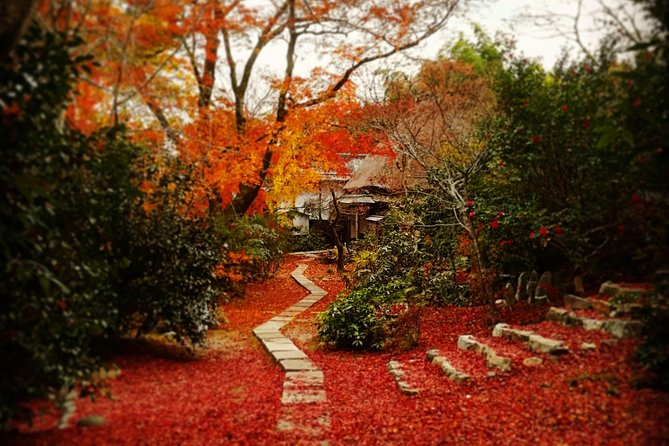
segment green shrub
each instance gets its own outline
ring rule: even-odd
[[[321,341],[329,343],[338,348],[369,349],[381,349],[391,333],[391,321],[398,316],[396,304],[403,303],[416,291],[407,281],[397,280],[381,286],[367,286],[352,291],[349,295],[341,297],[329,305],[328,310],[321,315],[318,332]]]
[[[70,389],[99,366],[94,339],[107,333],[116,316],[115,293],[112,287],[113,267],[106,259],[106,245],[113,223],[122,219],[136,190],[129,181],[128,166],[134,157],[131,147],[118,138],[115,130],[87,137],[70,131],[59,122],[81,59],[72,61],[68,52],[70,47],[79,43],[76,39],[67,41],[63,35],[46,33],[33,26],[18,50],[14,63],[0,66],[0,154],[3,160],[0,169],[0,254],[2,261],[0,316],[0,355],[7,366],[0,370],[0,424],[5,427],[11,418],[29,418],[32,413],[21,403],[31,398],[48,396],[61,406],[65,403],[63,389]],[[117,176],[118,167],[127,174]]]
[[[175,200],[159,200],[154,211],[146,214],[140,206],[146,198],[136,185],[144,178],[138,165],[145,151],[129,143],[121,127],[102,130],[88,137],[70,128],[62,119],[73,83],[86,57],[72,58],[68,51],[81,43],[78,39],[32,27],[17,51],[13,63],[0,65],[0,195],[0,257],[2,264],[0,314],[0,355],[7,366],[0,369],[0,425],[5,429],[12,420],[30,420],[32,414],[25,401],[49,397],[61,410],[101,364],[101,340],[139,328],[139,332],[155,329],[174,332],[180,342],[201,343],[206,326],[213,321],[215,298],[212,271],[220,255],[217,242],[206,221],[187,219],[174,208]]]
[[[426,298],[431,302],[442,305],[466,306],[471,304],[468,294],[468,288],[467,284],[455,282],[455,274],[451,271],[441,271],[430,274],[425,283],[425,290]]]
[[[332,245],[324,235],[320,231],[312,230],[305,234],[291,234],[288,243],[288,251],[291,252],[313,251],[326,249]]]
[[[286,231],[270,217],[257,214],[250,216],[244,216],[231,223],[223,219],[215,221],[214,228],[217,238],[222,249],[222,259],[217,270],[220,288],[234,295],[243,295],[246,282],[266,279],[275,273],[279,267],[286,249],[287,241]]]
[[[118,323],[117,329],[119,333],[134,333],[138,335],[151,332],[168,333],[177,341],[183,344],[198,345],[204,342],[208,327],[216,324],[216,309],[220,293],[216,286],[213,270],[222,257],[217,237],[206,221],[186,218],[167,202],[162,202],[148,214],[138,207],[116,233],[114,241],[114,254],[119,263],[115,288],[117,293]]]

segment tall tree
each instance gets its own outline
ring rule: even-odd
[[[41,12],[56,26],[64,26],[63,16],[76,11],[77,20],[67,22],[82,29],[91,48],[103,54],[108,62],[95,69],[86,90],[100,96],[89,103],[104,101],[111,120],[122,113],[134,115],[144,126],[152,116],[176,151],[187,152],[213,182],[207,191],[210,202],[222,203],[228,215],[246,212],[257,197],[283,152],[286,141],[295,142],[294,135],[303,130],[303,123],[289,118],[295,113],[307,120],[311,111],[326,107],[351,88],[351,78],[361,67],[392,56],[414,47],[444,27],[461,0],[412,0],[382,1],[294,0],[251,2],[240,0],[130,0],[114,2],[102,0],[51,1]],[[260,60],[267,52],[282,54],[283,73],[266,74]],[[346,114],[345,110],[323,119],[322,111],[317,111],[311,125],[312,135],[317,122],[322,132],[332,130],[333,118]],[[299,63],[318,64],[308,75],[298,76]],[[259,93],[264,82],[270,87],[265,94]],[[100,111],[92,105],[89,110]]]
[[[477,229],[471,215],[470,181],[483,169],[490,158],[490,152],[475,133],[476,124],[493,112],[494,96],[484,79],[478,75],[472,66],[466,63],[442,59],[425,62],[418,73],[413,78],[400,73],[391,73],[387,76],[385,101],[369,107],[369,126],[385,137],[385,141],[397,154],[418,164],[425,173],[432,188],[423,188],[422,193],[429,194],[445,209],[450,209],[454,224],[462,229],[471,242],[473,248],[472,265],[475,270],[485,269],[478,243]]]

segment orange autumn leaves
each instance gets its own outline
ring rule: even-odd
[[[350,75],[362,65],[409,48],[443,25],[451,10],[442,1],[428,0],[419,3],[401,0],[382,7],[375,1],[354,2],[324,1],[309,5],[293,0],[263,3],[239,0],[125,0],[119,1],[91,0],[43,0],[39,14],[46,26],[82,36],[83,44],[74,49],[81,54],[93,54],[96,64],[89,64],[82,75],[66,117],[71,125],[88,134],[103,126],[126,123],[136,141],[161,153],[177,154],[192,166],[198,177],[188,200],[197,204],[201,212],[211,212],[214,207],[233,208],[235,214],[246,212],[260,199],[262,189],[270,208],[318,182],[320,172],[343,170],[339,153],[360,153],[376,148],[374,138],[351,134],[345,126],[358,107]],[[310,52],[329,59],[303,78],[290,65]],[[276,73],[266,73],[256,62],[261,52],[282,52]],[[313,47],[313,36],[322,35],[322,45]],[[296,42],[294,55],[286,45],[287,40]],[[237,200],[246,194],[250,200]],[[311,45],[300,46],[311,39]]]

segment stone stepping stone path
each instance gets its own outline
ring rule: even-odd
[[[291,274],[296,281],[310,292],[308,296],[295,303],[278,315],[256,327],[253,332],[268,353],[281,367],[285,373],[281,400],[282,409],[277,422],[277,430],[292,435],[297,434],[301,436],[304,444],[327,444],[327,440],[320,440],[325,436],[330,424],[329,415],[324,406],[327,400],[323,372],[293,342],[279,330],[328,294],[326,291],[316,285],[303,275],[308,265],[300,264]]]

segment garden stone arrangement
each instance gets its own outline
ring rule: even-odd
[[[587,331],[596,330],[613,336],[613,338],[602,341],[599,347],[594,343],[584,342],[579,345],[579,349],[585,351],[593,351],[604,346],[613,346],[616,339],[642,336],[643,324],[640,320],[619,318],[632,315],[641,304],[634,302],[621,302],[621,296],[639,296],[639,290],[622,286],[609,281],[602,284],[598,296],[585,298],[569,294],[564,296],[564,308],[550,306],[545,316],[545,321],[552,321],[574,329],[581,328]],[[517,328],[501,322],[495,325],[492,331],[492,337],[521,343],[531,352],[546,354],[556,359],[571,352],[566,340],[555,339],[541,335],[541,328],[535,329],[536,323]],[[551,272],[545,272],[539,277],[536,272],[520,273],[512,301],[526,300],[530,303],[539,304],[548,302],[548,292],[551,287]],[[458,337],[457,346],[459,350],[470,350],[481,354],[488,369],[496,369],[501,372],[510,372],[519,364],[514,364],[513,359],[501,355],[491,346],[469,334],[463,334]],[[426,360],[440,366],[447,377],[460,385],[471,380],[471,376],[453,366],[446,354],[436,349],[426,351]],[[530,356],[522,359],[522,365],[528,367],[537,367],[543,362],[543,358]],[[398,379],[398,387],[406,394],[404,390],[405,383],[399,381],[399,377],[408,378],[395,366],[397,371],[392,372]],[[577,310],[596,310],[599,314],[598,318],[577,314]],[[489,372],[488,377],[496,376],[495,372]],[[617,300],[605,300],[612,297]]]

